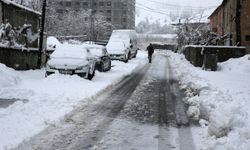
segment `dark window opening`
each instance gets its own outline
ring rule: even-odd
[[[71,7],[71,2],[66,2],[66,6],[69,7]]]
[[[245,39],[246,41],[250,41],[250,35],[246,35]]]

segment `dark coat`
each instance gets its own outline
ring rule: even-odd
[[[148,55],[152,55],[154,53],[154,49],[152,45],[150,45],[147,47]]]

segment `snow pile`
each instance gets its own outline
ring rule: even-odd
[[[47,50],[54,50],[56,47],[61,45],[61,44],[57,38],[52,36],[49,36],[47,39]]]
[[[142,64],[145,64],[147,60],[146,53],[140,51],[137,58],[129,61],[126,65],[125,63],[116,61],[112,62],[113,67],[110,72],[102,73],[97,71],[95,76],[91,82],[76,75],[70,76],[67,75],[55,74],[45,78],[45,71],[43,70],[25,71],[19,72],[8,68],[3,65],[0,65],[0,72],[1,76],[0,81],[0,99],[15,99],[26,100],[26,102],[22,101],[18,101],[7,108],[0,108],[0,150],[13,148],[19,144],[24,140],[28,140],[28,139],[41,131],[49,125],[54,125],[68,113],[78,106],[88,106],[88,104],[93,103],[95,99],[92,97],[120,81],[124,77],[132,73],[132,71]]]
[[[250,122],[250,111],[248,108],[250,104],[249,97],[250,99],[250,87],[247,85],[250,81],[250,62],[247,56],[237,59],[232,59],[226,62],[219,64],[221,70],[217,72],[210,72],[204,71],[200,68],[193,67],[182,55],[169,52],[170,60],[176,76],[180,81],[181,87],[186,90],[187,97],[184,101],[190,105],[187,114],[197,120],[199,119],[204,128],[204,118],[208,121],[208,126],[203,129],[207,130],[208,136],[201,138],[205,138],[202,149],[207,150],[222,150],[226,149],[239,150],[237,149],[246,150],[250,149],[250,134],[249,130]]]
[[[0,81],[0,88],[1,88],[17,85],[20,81],[21,79],[16,75],[13,73],[16,72],[12,69],[11,69],[0,63],[0,76],[1,74]]]

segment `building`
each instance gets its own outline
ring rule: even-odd
[[[115,29],[134,29],[135,27],[135,0],[58,0],[57,2],[60,6],[56,8],[56,12],[59,13],[63,14],[65,11],[69,10],[73,10],[77,11],[82,10],[87,10],[92,9],[93,13],[100,14],[101,14],[105,16],[107,21],[112,23],[114,27],[112,28]],[[87,18],[86,21],[90,21]]]
[[[210,31],[214,32],[221,36],[223,36],[224,35],[223,24],[224,11],[222,6],[220,6],[210,15],[209,20],[210,18]]]
[[[215,31],[218,35],[225,36],[227,35],[228,38],[230,38],[230,42],[228,42],[228,39],[225,39],[224,44],[227,45],[241,45],[246,47],[248,53],[250,53],[250,21],[249,23],[250,15],[250,8],[249,10],[250,4],[250,0],[223,0],[222,4],[215,10],[209,18],[210,20],[210,25],[211,31]]]
[[[38,33],[41,15],[41,13],[33,10],[29,8],[23,6],[9,0],[0,0],[0,24],[3,24],[10,23],[13,28],[18,29],[22,27],[26,24],[27,25],[31,25],[32,30],[34,33]],[[38,46],[38,40],[37,40],[29,45],[29,46],[35,48],[39,47]],[[20,44],[22,44],[21,42]]]

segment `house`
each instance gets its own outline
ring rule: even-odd
[[[250,15],[250,8],[249,10],[250,4],[250,0],[223,0],[222,4],[213,12],[209,18],[210,20],[210,25],[211,31],[214,31],[218,35],[222,36],[226,36],[226,34],[228,38],[224,40],[224,45],[241,45],[246,47],[247,51],[247,53],[250,53],[250,21],[249,23]]]
[[[31,25],[31,29],[33,33],[38,33],[41,15],[41,13],[33,10],[24,6],[18,4],[12,1],[8,0],[0,0],[0,24],[3,24],[10,23],[13,28],[13,29],[18,30],[26,25]],[[29,47],[36,48],[38,47],[38,40],[33,41],[35,42],[29,43]],[[22,42],[24,42],[24,39],[21,39]],[[24,43],[20,43],[18,44],[22,44]]]

